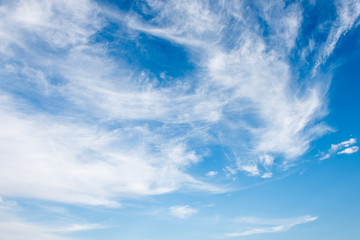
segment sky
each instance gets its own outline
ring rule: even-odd
[[[233,239],[260,240],[357,240],[360,233],[360,158],[359,154],[360,128],[360,2],[356,0],[302,0],[292,1],[270,0],[182,0],[118,0],[51,0],[0,0],[0,240],[185,240]]]

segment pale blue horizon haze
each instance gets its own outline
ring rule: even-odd
[[[359,155],[360,121],[360,0],[299,0],[295,1],[267,0],[183,0],[50,0],[0,0],[0,240],[206,240],[217,239],[262,240],[358,240],[360,235],[360,159]]]

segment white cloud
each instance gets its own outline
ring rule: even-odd
[[[270,233],[282,232],[287,231],[298,225],[315,221],[318,217],[307,216],[303,216],[303,217],[288,219],[278,219],[272,220],[252,218],[245,218],[239,219],[241,223],[242,222],[254,224],[271,225],[278,223],[279,225],[268,227],[255,228],[248,230],[247,230],[240,232],[228,233],[223,236],[226,237],[237,237],[253,235],[257,234]]]
[[[261,178],[272,178],[273,174],[270,172],[265,172],[267,173],[262,174]]]
[[[288,51],[292,49],[298,36],[298,32],[301,26],[302,18],[302,11],[301,7],[297,4],[291,4],[285,7],[286,2],[282,1],[271,1],[264,4],[260,4],[261,13],[260,13],[266,22],[273,31],[275,31],[276,39],[272,40],[277,42],[275,47],[284,46],[283,49],[286,49]]]
[[[12,209],[13,208],[17,206],[17,202],[13,201],[5,200],[1,197],[0,198],[0,210]]]
[[[2,237],[3,240],[21,240],[31,238],[31,239],[48,240],[69,240],[72,238],[62,237],[64,236],[59,236],[50,232],[46,228],[29,223],[16,221],[5,221],[7,222],[0,221],[0,229]]]
[[[57,232],[68,233],[82,231],[87,231],[91,230],[102,229],[106,228],[106,226],[96,223],[92,223],[94,224],[75,224],[68,226],[63,227],[59,227],[52,229],[48,230],[51,232]]]
[[[149,195],[164,194],[183,188],[220,192],[225,190],[200,181],[187,173],[187,169],[203,160],[203,153],[196,151],[215,143],[234,153],[234,164],[223,169],[230,176],[242,171],[251,176],[270,178],[275,155],[289,163],[301,155],[309,148],[309,143],[330,129],[325,125],[316,123],[327,114],[326,105],[327,86],[313,82],[297,85],[297,76],[293,75],[289,60],[302,23],[301,2],[287,5],[282,1],[256,1],[256,13],[239,1],[220,1],[211,7],[207,1],[148,1],[153,18],[147,22],[133,12],[129,14],[105,7],[89,0],[76,1],[62,0],[47,1],[21,0],[7,1],[0,6],[0,76],[1,83],[0,114],[0,195],[41,199],[65,203],[119,207],[121,199]],[[146,70],[137,70],[142,67],[126,64],[121,51],[115,57],[109,50],[112,43],[97,41],[97,33],[102,32],[108,21],[120,26],[114,37],[120,41],[128,33],[136,43],[137,34],[144,32],[180,45],[195,66],[194,74],[174,80],[169,86],[161,86],[156,78]],[[75,224],[54,228],[13,218],[0,222],[0,231],[4,240],[30,239],[49,240],[64,240],[69,238],[57,236],[69,232],[102,228],[101,224]],[[226,236],[242,236],[265,232],[286,231],[298,224],[314,221],[315,217],[304,217],[265,228],[259,227]],[[169,207],[168,211],[175,217],[183,219],[198,213],[197,209],[186,205]],[[258,13],[270,28],[269,36],[265,36],[257,15]],[[318,56],[321,63],[328,57],[328,49]],[[329,37],[329,46],[338,41],[336,33]],[[210,171],[207,176],[215,176],[218,172]],[[1,201],[0,209],[8,206]]]
[[[227,171],[233,175],[237,173],[238,171],[242,171],[248,173],[249,176],[261,176],[261,178],[270,178],[274,175],[271,171],[271,167],[273,166],[274,162],[274,158],[273,156],[268,154],[264,154],[260,155],[257,159],[251,163],[252,162],[247,161],[247,164],[243,164],[245,163],[238,157],[237,157],[235,153],[236,163],[236,168],[229,170],[230,169],[228,166]]]
[[[356,143],[356,139],[354,138],[350,138],[349,140],[341,142],[342,143],[336,144],[332,144],[331,147],[330,151],[334,152],[341,149],[345,147],[348,147]]]
[[[195,124],[181,129],[181,135],[172,127],[164,124],[182,124],[194,121],[216,121],[219,117],[217,103],[208,102],[201,95],[183,96],[183,91],[187,91],[188,87],[179,85],[168,89],[155,88],[146,74],[131,72],[130,67],[121,61],[115,63],[101,44],[90,44],[90,37],[102,28],[107,12],[92,1],[80,1],[75,3],[60,0],[47,2],[33,0],[3,5],[1,13],[8,24],[1,29],[6,35],[0,35],[0,40],[6,42],[8,56],[23,60],[25,66],[15,63],[0,73],[17,75],[9,86],[15,82],[20,91],[28,92],[46,102],[52,102],[56,107],[64,108],[64,112],[55,110],[48,112],[40,110],[28,103],[24,99],[14,100],[10,93],[3,92],[0,122],[1,128],[0,140],[3,165],[7,170],[0,173],[0,194],[7,196],[38,198],[69,203],[113,206],[120,206],[116,199],[126,196],[162,194],[186,187],[219,192],[221,189],[201,182],[185,173],[186,168],[201,160],[201,156],[187,146],[188,138],[206,138],[207,133]],[[60,54],[55,55],[34,51],[38,43],[38,38]],[[57,85],[50,82],[53,73],[58,74],[63,82]],[[21,56],[17,54],[16,48],[26,49]],[[152,127],[153,120],[160,122],[160,127]],[[15,178],[19,174],[23,176],[22,180]],[[108,126],[115,122],[118,127]],[[140,124],[131,120],[142,120]]]
[[[45,199],[70,203],[76,203],[96,205],[119,206],[117,202],[111,199],[124,195],[137,195],[160,194],[175,190],[184,184],[200,189],[211,189],[211,186],[204,185],[190,176],[183,173],[180,169],[197,162],[198,158],[194,152],[187,150],[185,145],[173,139],[167,141],[160,136],[156,136],[145,127],[140,127],[109,131],[105,129],[85,124],[76,124],[66,119],[57,119],[44,115],[25,115],[12,109],[13,104],[10,100],[3,97],[1,101],[0,118],[1,134],[0,138],[3,166],[7,171],[0,173],[0,193],[5,196],[19,196]],[[161,148],[153,151],[150,146],[156,143]],[[19,173],[23,176],[21,180],[16,177]]]
[[[192,208],[188,205],[183,205],[185,206],[174,206],[170,207],[170,213],[174,216],[181,219],[184,219],[193,215],[197,213],[199,211],[196,209]]]
[[[352,154],[358,152],[359,148],[358,146],[352,146],[354,147],[350,147],[343,150],[337,153],[338,154]]]
[[[61,223],[37,222],[30,222],[24,219],[17,216],[17,214],[21,213],[21,208],[16,210],[16,206],[12,206],[5,209],[0,207],[0,224],[1,240],[21,240],[31,238],[31,239],[48,240],[70,240],[75,238],[66,237],[66,234],[82,231],[87,231],[106,228],[106,226],[98,223],[88,224],[68,223],[73,221],[67,218],[68,226]]]
[[[102,26],[102,20],[99,14],[98,8],[94,2],[86,0],[73,2],[74,1],[58,0],[50,1],[23,0],[9,3],[2,5],[1,13],[4,24],[0,24],[0,41],[7,47],[3,49],[7,55],[12,55],[11,44],[16,44],[18,47],[25,48],[31,47],[31,39],[25,37],[29,34],[40,38],[53,47],[65,48],[74,45],[83,43]]]
[[[232,175],[245,170],[249,175],[268,177],[274,161],[273,156],[279,155],[288,160],[296,159],[308,149],[311,141],[326,132],[329,127],[314,123],[326,115],[326,87],[316,83],[303,87],[303,91],[297,91],[296,77],[292,76],[288,56],[294,46],[302,20],[301,4],[292,4],[286,7],[282,0],[272,3],[258,2],[259,13],[273,30],[271,36],[264,37],[257,19],[246,7],[236,1],[220,2],[211,7],[207,1],[188,1],[184,4],[177,1],[148,1],[149,11],[154,13],[154,17],[150,22],[133,13],[127,15],[86,0],[73,2],[64,0],[48,1],[23,1],[3,4],[0,13],[6,24],[0,22],[0,49],[6,57],[0,59],[4,66],[0,71],[4,85],[0,119],[1,131],[0,137],[3,166],[7,171],[0,172],[0,194],[7,196],[27,197],[81,204],[119,206],[117,199],[137,195],[162,194],[186,187],[218,192],[223,190],[200,181],[186,173],[187,168],[201,161],[203,155],[193,149],[205,148],[211,143],[219,144],[239,155],[235,160],[236,167],[226,169]],[[138,66],[129,66],[120,56],[117,60],[109,52],[107,43],[93,42],[95,34],[102,31],[107,21],[115,21],[135,38],[139,32],[145,32],[184,46],[196,68],[195,75],[176,81],[166,87],[157,85],[158,81],[145,71],[137,71]],[[12,96],[14,90],[24,93],[24,97]],[[26,96],[35,97],[39,105],[33,104]],[[60,83],[51,82],[56,75]],[[233,25],[227,24],[231,19],[236,19]],[[21,180],[15,178],[19,174],[25,177]],[[262,173],[262,166],[266,168],[266,173]]]
[[[233,168],[229,166],[226,166],[226,167],[222,169],[225,173],[228,178],[233,175],[235,175],[238,171],[238,169]]]
[[[320,161],[330,158],[330,154],[328,153],[324,155],[319,158]]]
[[[350,146],[355,144],[358,141],[354,138],[350,138],[350,139],[337,144],[331,144],[331,146],[327,153],[324,153],[319,156],[321,156],[319,159],[320,161],[323,160],[330,158],[331,156],[337,152],[337,154],[350,154],[354,153],[358,151],[358,146],[356,146],[350,147]]]
[[[256,176],[260,175],[259,169],[258,169],[257,165],[242,165],[244,166],[239,166],[239,170],[244,171],[246,172],[252,176]]]
[[[326,126],[320,125],[307,128],[313,120],[325,115],[326,111],[322,102],[324,97],[320,90],[322,87],[318,86],[311,88],[303,95],[298,95],[288,90],[292,77],[289,71],[290,67],[287,62],[279,59],[285,58],[282,47],[277,53],[275,46],[284,46],[275,42],[271,45],[272,51],[266,51],[270,46],[266,45],[265,40],[255,32],[251,31],[240,24],[239,28],[244,31],[235,39],[236,47],[224,50],[224,46],[214,46],[209,43],[209,52],[205,54],[204,64],[208,70],[211,82],[218,88],[223,90],[225,95],[229,96],[224,107],[228,115],[223,112],[224,118],[228,123],[232,132],[228,138],[229,142],[239,141],[238,136],[247,131],[256,140],[248,147],[256,152],[279,153],[290,159],[301,155],[308,149],[309,143],[312,139],[328,130]],[[239,118],[231,118],[235,112]],[[246,116],[252,116],[251,118],[241,117],[242,113]],[[298,8],[288,8],[295,12]],[[239,107],[246,104],[245,110]],[[254,125],[254,119],[257,119],[258,124]],[[297,17],[295,21],[299,21],[302,19]]]
[[[332,54],[341,37],[342,36],[352,29],[358,20],[360,15],[360,2],[357,0],[336,0],[335,3],[337,15],[337,18],[333,24],[330,30],[326,41],[321,47],[317,55],[317,57],[313,71],[316,72],[317,68],[321,65],[326,62],[327,58]]]
[[[76,224],[71,226],[65,227],[57,227],[55,228],[50,226],[46,226],[43,224],[37,224],[26,222],[22,220],[16,219],[7,220],[1,220],[0,223],[1,238],[4,240],[21,240],[30,238],[34,239],[45,240],[69,240],[74,238],[65,237],[60,235],[59,233],[63,234],[66,233],[81,231],[86,231],[105,228],[99,224],[90,224],[84,225]]]
[[[265,166],[269,166],[273,165],[274,161],[274,157],[270,155],[266,154],[261,156],[260,157],[260,162],[262,162]]]
[[[216,171],[210,171],[206,173],[206,176],[211,177],[215,176],[219,173]]]

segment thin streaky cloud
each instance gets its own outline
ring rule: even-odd
[[[331,147],[330,151],[334,151],[334,152],[345,147],[348,147],[356,143],[358,141],[354,138],[350,138],[349,140],[341,142],[342,143],[336,144],[332,144]]]
[[[328,153],[324,155],[319,158],[320,161],[330,158],[330,154]]]
[[[348,32],[355,26],[355,28],[359,20],[360,12],[360,2],[356,0],[336,0],[335,3],[337,18],[331,28],[329,34],[325,43],[321,47],[317,55],[317,58],[314,65],[313,72],[315,73],[320,66],[325,63],[327,59],[331,56],[335,49],[342,36],[343,36]]]
[[[358,152],[359,148],[358,146],[352,146],[354,147],[350,147],[338,152],[337,154],[352,154]]]
[[[211,177],[213,177],[217,175],[219,173],[216,171],[210,171],[206,173],[206,176]]]
[[[189,217],[197,213],[198,211],[197,209],[193,208],[188,205],[183,205],[185,206],[173,206],[169,209],[172,216],[182,219],[188,218]]]
[[[15,219],[8,219],[8,221],[0,221],[0,225],[1,235],[2,239],[6,240],[15,239],[19,239],[35,238],[41,240],[68,240],[76,238],[64,237],[58,233],[68,233],[82,231],[87,231],[105,228],[98,224],[93,224],[83,225],[77,224],[67,227],[58,227],[54,228],[52,227],[44,226],[44,224],[35,224]]]
[[[322,153],[320,156],[319,160],[321,161],[329,158],[336,153],[337,154],[339,155],[344,154],[350,154],[354,153],[358,151],[358,146],[351,146],[355,144],[356,144],[357,140],[356,138],[351,138],[348,140],[344,141],[337,144],[331,144],[331,146],[329,150],[325,153]]]
[[[289,230],[293,228],[298,225],[308,223],[315,221],[319,217],[305,216],[304,217],[300,217],[296,219],[290,219],[286,220],[286,223],[270,227],[259,228],[255,228],[241,232],[228,233],[223,236],[227,238],[237,237],[248,236],[258,234],[271,233],[284,232]],[[250,219],[250,223],[264,223],[264,220],[254,219]],[[268,222],[267,222],[266,221],[266,225],[272,224]],[[275,220],[278,221],[280,220]]]

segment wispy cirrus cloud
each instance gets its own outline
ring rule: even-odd
[[[210,171],[206,173],[206,176],[211,177],[213,177],[217,175],[219,173],[216,171]]]
[[[9,219],[6,221],[0,221],[0,228],[2,235],[2,239],[6,240],[15,239],[25,239],[31,237],[36,238],[40,240],[68,240],[76,238],[62,236],[62,235],[74,232],[83,231],[87,231],[105,228],[99,224],[91,224],[83,225],[77,224],[69,226],[63,227],[58,227],[44,226],[44,224],[36,224],[18,219]]]
[[[331,146],[330,151],[335,152],[341,149],[346,148],[356,143],[356,139],[354,138],[350,138],[349,140],[341,142],[342,143],[336,144],[331,144]]]
[[[1,174],[2,183],[0,187],[1,194],[8,196],[38,198],[69,203],[114,206],[121,206],[115,199],[121,196],[128,196],[160,194],[173,191],[185,185],[192,188],[222,191],[208,184],[204,184],[183,172],[185,168],[200,161],[202,156],[187,147],[188,135],[179,135],[171,128],[163,125],[163,123],[191,122],[195,119],[205,121],[209,118],[208,112],[195,106],[190,107],[190,101],[206,104],[199,96],[182,97],[178,94],[187,90],[182,87],[171,89],[155,89],[147,76],[142,73],[137,74],[125,69],[129,66],[122,62],[116,64],[101,44],[91,43],[93,35],[104,27],[104,16],[106,12],[93,1],[84,1],[73,4],[67,1],[42,2],[38,1],[20,1],[2,6],[2,13],[7,25],[2,26],[2,32],[8,37],[2,37],[7,57],[2,59],[2,64],[6,66],[1,72],[3,84],[1,118],[2,133],[0,137],[2,160],[7,171]],[[189,133],[194,137],[205,135],[200,129]],[[189,107],[193,114],[187,114],[183,111]],[[183,128],[181,132],[189,132],[190,128]],[[172,109],[176,104],[181,110]],[[159,126],[154,127],[154,122],[160,122]],[[22,179],[15,178],[20,174]]]
[[[3,3],[0,10],[3,21],[0,25],[1,59],[1,136],[2,160],[7,170],[0,174],[0,195],[36,198],[80,204],[119,206],[118,198],[168,193],[183,188],[192,188],[222,193],[227,190],[203,182],[187,173],[187,169],[203,160],[208,153],[208,144],[222,145],[232,159],[231,173],[245,172],[250,175],[268,178],[273,176],[273,165],[294,161],[308,150],[311,142],[330,129],[320,120],[327,114],[326,97],[327,85],[320,81],[297,83],[297,77],[292,71],[289,56],[295,45],[302,22],[302,9],[300,3],[286,4],[282,1],[255,3],[251,12],[246,4],[235,1],[220,2],[213,5],[206,1],[190,1],[180,4],[176,1],[148,1],[143,10],[152,16],[150,20],[133,11],[125,13],[93,1],[74,2],[62,0],[46,2],[33,0]],[[187,53],[194,70],[189,76],[176,77],[167,85],[153,72],[141,65],[132,65],[127,59],[121,44],[136,43],[142,51],[148,46],[139,42],[140,34],[156,37]],[[108,34],[117,40],[102,39],[101,34]],[[271,31],[266,35],[260,17]],[[113,31],[109,30],[112,25],[118,27]],[[17,179],[20,174],[25,179]]]
[[[287,169],[309,149],[313,141],[332,129],[322,121],[327,112],[329,79],[322,78],[319,68],[331,55],[340,39],[358,23],[358,4],[347,1],[337,5],[339,15],[324,43],[310,37],[309,44],[312,52],[322,46],[311,60],[315,65],[312,76],[300,76],[293,53],[302,51],[297,43],[303,26],[303,6],[301,2],[271,1],[226,1],[212,2],[199,0],[191,1],[134,1],[127,11],[92,0],[75,1],[61,0],[49,1],[21,0],[1,2],[0,7],[0,104],[0,196],[33,199],[76,205],[120,207],[129,199],[189,190],[222,193],[236,188],[237,174],[268,179]],[[55,227],[41,222],[34,223],[8,213],[1,213],[0,229],[5,239],[65,240],[70,233],[105,228],[103,224],[72,221]],[[241,219],[249,226],[224,235],[224,237],[236,237],[287,231],[301,224],[315,221],[318,217],[305,216],[288,219]],[[160,206],[158,214],[185,220],[201,212],[191,205]],[[358,151],[355,138],[335,145],[322,158],[326,158],[333,154],[351,154]],[[192,166],[203,166],[205,160],[211,162],[211,171],[205,173]],[[11,208],[11,201],[0,199],[0,211]],[[48,209],[55,215],[67,210],[60,208]],[[221,168],[228,178],[222,178]],[[221,187],[212,183],[222,182]]]
[[[66,119],[59,120],[42,114],[24,115],[20,112],[14,111],[10,108],[2,109],[0,121],[2,126],[6,126],[0,139],[3,156],[3,166],[8,170],[0,176],[1,181],[0,188],[1,194],[8,196],[19,196],[32,197],[56,201],[94,205],[119,206],[117,202],[110,199],[123,195],[131,196],[166,193],[180,187],[179,184],[186,184],[199,188],[210,189],[210,188],[181,171],[188,164],[195,163],[199,160],[194,152],[188,151],[182,142],[174,139],[161,143],[162,139],[144,126],[110,131],[106,129],[84,124],[76,124]],[[11,100],[2,98],[2,106],[14,106]],[[156,144],[160,147],[156,150],[150,150],[151,144]],[[13,177],[22,172],[22,179]],[[129,146],[136,143],[136,148]],[[48,181],[43,181],[44,177]]]
[[[0,224],[1,238],[5,240],[15,239],[19,239],[34,238],[41,240],[72,240],[76,238],[65,236],[71,233],[83,231],[88,231],[100,229],[107,228],[107,226],[97,223],[77,223],[70,219],[66,219],[68,224],[59,223],[39,222],[30,221],[23,217],[18,216],[23,210],[21,207],[17,206],[16,202],[12,201],[6,200],[1,199],[0,204]]]
[[[197,4],[202,5],[202,11],[189,11],[182,8],[171,1],[166,4],[161,4],[157,1],[149,1],[150,6],[154,5],[156,10],[162,13],[155,18],[153,26],[141,21],[137,18],[131,18],[129,27],[135,30],[145,32],[183,45],[200,56],[199,67],[203,68],[205,72],[203,78],[198,80],[201,84],[203,91],[210,93],[206,97],[213,102],[218,102],[222,124],[220,130],[222,134],[226,134],[226,138],[220,140],[225,145],[231,147],[236,137],[238,151],[238,156],[241,151],[241,160],[244,166],[260,164],[258,155],[269,154],[278,154],[288,159],[296,158],[306,151],[312,139],[313,139],[330,129],[322,124],[311,125],[315,120],[319,119],[327,113],[324,103],[325,96],[319,91],[325,87],[320,85],[309,87],[305,93],[300,94],[291,90],[290,85],[295,77],[290,74],[290,66],[287,59],[287,55],[294,45],[301,22],[301,7],[295,3],[285,9],[281,1],[271,4],[259,3],[258,8],[261,15],[274,32],[274,36],[264,37],[261,31],[261,27],[255,19],[249,24],[253,16],[245,11],[246,4],[240,4],[230,1],[214,8],[201,1]],[[199,19],[211,19],[211,25],[205,22],[195,25],[190,20],[195,17]],[[243,142],[237,138],[241,133],[250,136],[251,141]],[[172,16],[180,16],[184,12],[189,16],[182,19],[172,19]],[[229,30],[226,21],[236,21]],[[226,38],[228,31],[232,31],[232,39]],[[288,50],[284,52],[284,43]],[[249,152],[243,149],[252,149]]]
[[[358,152],[359,148],[358,146],[352,146],[354,147],[350,147],[338,152],[337,154],[352,154]]]
[[[320,160],[324,160],[329,158],[335,153],[339,155],[344,154],[351,154],[356,153],[359,149],[359,147],[357,146],[351,146],[355,144],[356,144],[357,141],[356,138],[350,138],[350,139],[337,144],[331,144],[331,146],[329,150],[325,153],[323,153],[319,159]]]
[[[275,225],[276,226],[266,227],[255,228],[248,230],[247,230],[240,232],[228,233],[223,236],[227,238],[236,237],[248,236],[258,234],[271,233],[284,232],[289,230],[293,228],[298,225],[312,222],[318,219],[317,218],[317,217],[308,216],[304,216],[302,217],[287,219],[269,219],[247,218],[242,218],[237,220],[241,222],[249,224],[271,225]]]
[[[326,42],[322,44],[321,48],[318,52],[313,71],[315,72],[321,65],[325,63],[328,57],[330,57],[339,41],[342,36],[343,36],[355,26],[359,25],[358,24],[360,13],[360,5],[359,1],[355,0],[336,0],[335,3],[337,17],[329,32]]]
[[[183,205],[185,206],[174,206],[170,207],[170,213],[174,216],[181,219],[184,219],[193,215],[197,213],[198,211],[197,209],[193,208],[188,205]]]

